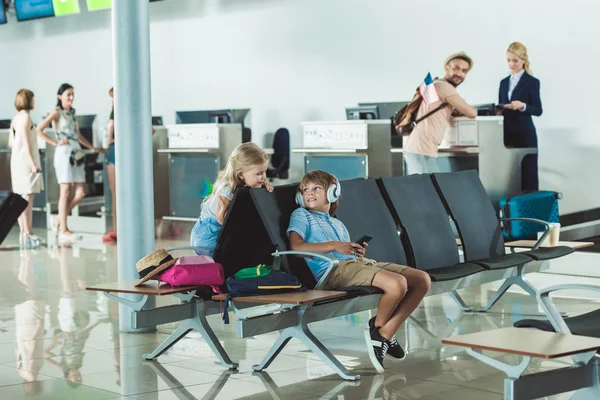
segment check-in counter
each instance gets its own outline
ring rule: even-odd
[[[159,164],[168,166],[168,213],[162,215],[162,219],[181,221],[196,221],[199,215],[201,203],[206,196],[212,192],[212,186],[216,179],[221,168],[224,168],[231,153],[242,141],[242,125],[238,123],[230,124],[214,124],[182,124],[167,126],[167,148],[157,149]],[[166,156],[166,160],[160,158]],[[157,189],[155,185],[155,194]]]
[[[304,159],[304,172],[318,169],[327,171],[341,180],[359,178],[392,176],[392,164],[389,120],[350,120],[346,121],[316,122],[302,122],[303,136],[303,146],[299,148],[293,148],[291,152],[303,155]]]
[[[503,116],[482,116],[474,119],[460,118],[453,119],[440,148],[438,162],[440,172],[446,172],[471,169],[477,169],[481,180],[491,200],[497,208],[499,199],[503,196],[521,192],[521,167],[523,158],[529,154],[537,154],[537,148],[508,148],[504,145]],[[405,168],[402,158],[403,149],[395,148],[391,150],[394,160],[394,175],[404,175]]]

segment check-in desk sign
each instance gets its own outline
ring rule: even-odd
[[[368,149],[368,143],[367,124],[363,123],[354,123],[334,124],[324,123],[320,124],[306,123],[303,126],[303,148],[310,148],[341,149]]]
[[[214,149],[219,148],[219,128],[218,124],[183,124],[177,125],[167,126],[168,134],[168,148],[203,148]]]

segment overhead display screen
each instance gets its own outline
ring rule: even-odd
[[[54,13],[57,16],[76,14],[80,12],[79,0],[53,0]]]
[[[18,21],[22,21],[34,19],[54,16],[55,14],[52,0],[14,0],[14,5],[17,18]]]
[[[112,0],[86,0],[88,10],[91,11],[106,9],[111,8],[112,4]],[[151,2],[158,1],[162,1],[160,0],[148,0]]]

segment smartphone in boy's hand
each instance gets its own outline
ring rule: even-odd
[[[364,235],[357,240],[353,242],[356,243],[362,246],[363,246],[364,243],[367,243],[374,238],[370,237],[372,236],[366,235]]]

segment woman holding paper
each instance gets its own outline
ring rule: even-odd
[[[20,244],[25,245],[29,244],[36,246],[40,244],[41,240],[38,236],[34,235],[32,229],[32,206],[34,194],[41,192],[44,188],[41,173],[41,168],[36,131],[30,116],[30,112],[35,106],[34,92],[26,89],[20,89],[16,95],[15,106],[17,113],[11,122],[9,137],[9,145],[12,149],[10,166],[11,170],[12,190],[23,197],[28,202],[28,206],[18,218],[18,222],[20,229]]]
[[[539,116],[543,113],[540,95],[540,81],[531,75],[532,73],[526,47],[518,41],[510,44],[507,50],[507,62],[511,74],[501,81],[499,91],[499,103],[503,109],[504,123],[504,142],[507,147],[537,148],[537,135],[532,116]],[[528,164],[524,159],[522,190],[538,190],[537,155]]]

